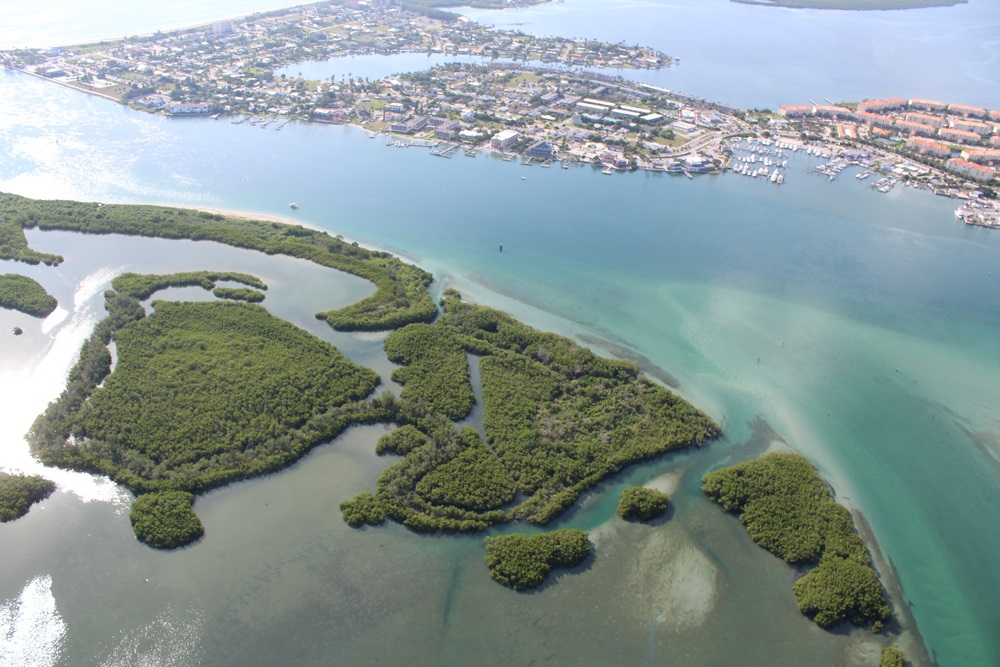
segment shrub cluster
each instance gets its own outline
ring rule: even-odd
[[[2,274],[0,278],[0,307],[19,311],[35,317],[47,317],[57,306],[57,300],[46,292],[43,286],[33,279],[29,277],[17,274]]]
[[[8,522],[25,515],[33,504],[47,498],[56,488],[54,483],[44,478],[35,475],[29,476],[0,472],[0,522]]]
[[[617,514],[625,520],[634,521],[647,521],[661,516],[666,513],[669,503],[669,495],[660,491],[643,487],[633,487],[623,490],[617,509]]]
[[[193,494],[180,491],[166,491],[141,495],[134,500],[130,513],[130,522],[138,539],[149,546],[159,549],[172,549],[187,545],[201,538],[205,532],[203,526],[192,508],[195,499]]]
[[[345,522],[352,527],[356,528],[365,525],[380,526],[386,519],[386,510],[371,492],[360,492],[354,499],[342,502],[340,508]]]
[[[891,615],[887,600],[864,543],[856,533],[849,512],[833,500],[828,488],[812,465],[802,456],[789,453],[771,453],[759,459],[709,473],[703,480],[703,490],[728,511],[736,512],[756,543],[792,564],[818,564],[792,587],[800,610],[826,629],[847,620],[858,625],[868,624],[877,632]]]
[[[218,287],[213,290],[213,295],[218,298],[253,303],[259,303],[263,301],[265,296],[262,292],[248,288]]]
[[[882,649],[880,659],[879,667],[905,667],[906,663],[905,653],[895,646],[889,646]]]
[[[575,529],[560,529],[552,532],[532,535],[514,534],[485,538],[487,566],[493,579],[501,584],[518,591],[534,588],[541,585],[551,570],[556,567],[573,567],[583,562],[591,552],[591,545],[587,532]]]
[[[407,424],[381,437],[376,446],[376,452],[379,456],[390,454],[405,456],[418,447],[427,444],[428,438],[413,425]]]

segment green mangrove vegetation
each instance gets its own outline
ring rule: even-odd
[[[46,498],[53,493],[56,487],[54,483],[42,477],[35,475],[27,476],[0,472],[0,522],[12,521],[25,515],[33,504]]]
[[[153,314],[145,318],[138,302],[118,292],[108,292],[109,316],[85,345],[65,391],[34,424],[28,436],[35,455],[48,464],[106,474],[138,493],[168,490],[200,492],[232,481],[270,472],[297,459],[312,446],[333,437],[353,422],[382,420],[388,416],[368,404],[354,405],[370,394],[380,382],[376,373],[353,364],[327,343],[251,304],[223,302],[182,303],[155,301]],[[113,334],[119,357],[115,372],[109,375],[110,357],[105,346]]]
[[[829,489],[812,465],[802,456],[790,453],[771,453],[761,458],[709,473],[703,480],[703,490],[727,511],[738,513],[750,536],[756,543],[791,564],[816,564],[809,572],[795,582],[793,589],[800,610],[822,627],[829,628],[847,620],[857,625],[868,625],[877,632],[891,615],[882,586],[863,541],[857,534],[849,512],[833,500]]]
[[[904,652],[895,646],[887,646],[882,649],[880,657],[879,667],[905,667],[907,663]]]
[[[535,330],[498,311],[461,302],[459,293],[449,290],[443,300],[444,314],[431,325],[417,324],[389,335],[385,343],[389,356],[403,363],[404,395],[396,407],[396,421],[405,426],[379,440],[378,453],[405,456],[380,474],[374,496],[389,518],[418,531],[472,531],[519,519],[545,526],[598,482],[632,464],[678,448],[701,444],[719,434],[718,425],[694,407],[641,375],[634,363],[601,358],[567,338]],[[486,444],[473,428],[456,429],[449,420],[466,413],[467,354],[480,355]],[[446,364],[461,372],[462,383],[448,384],[441,396],[434,395],[434,381]]]
[[[668,509],[669,497],[666,493],[653,489],[642,487],[630,487],[623,490],[617,509],[617,514],[622,518],[629,521],[647,521],[664,515]]]
[[[213,295],[218,298],[251,303],[261,303],[266,296],[260,291],[248,288],[218,287],[213,290]]]
[[[389,360],[404,365],[393,372],[392,379],[403,386],[401,397],[406,401],[428,411],[438,413],[454,421],[462,419],[470,413],[475,403],[475,399],[470,380],[466,355],[456,336],[449,330],[427,324],[415,323],[393,332],[386,338],[385,347]]]
[[[575,529],[562,529],[551,532],[532,535],[512,534],[485,538],[486,550],[486,563],[492,578],[499,583],[518,591],[534,588],[542,584],[549,573],[556,567],[571,567],[581,564],[591,552],[591,545],[587,532]]]
[[[22,229],[62,230],[93,234],[118,234],[158,238],[214,241],[235,247],[300,258],[367,279],[376,285],[376,293],[340,310],[318,313],[317,317],[326,321],[336,330],[390,330],[415,322],[431,321],[437,314],[437,308],[427,290],[432,278],[430,274],[385,252],[367,250],[319,231],[285,223],[250,220],[191,210],[157,206],[89,203],[60,200],[35,200],[0,192],[0,246],[10,249],[11,258],[31,261]],[[53,264],[61,263],[62,257],[49,255],[35,259]]]
[[[26,214],[11,214],[2,209],[6,207],[0,207],[0,260],[9,260],[18,261],[34,265],[41,263],[51,266],[60,264],[63,260],[61,256],[53,254],[38,252],[29,247],[23,229],[32,227]],[[0,193],[0,198],[7,196]]]
[[[165,491],[138,496],[133,503],[130,512],[130,522],[138,539],[149,546],[159,549],[172,549],[187,545],[201,538],[204,533],[203,525],[192,508],[195,498],[193,494],[181,491]]]
[[[0,279],[0,307],[19,311],[32,316],[42,318],[48,316],[57,306],[57,300],[45,291],[43,286],[30,277],[17,274],[1,274]]]
[[[425,445],[429,438],[410,423],[381,437],[376,446],[376,453],[381,456],[391,454],[405,456],[418,447]]]
[[[209,291],[216,289],[216,284],[221,281],[237,282],[261,290],[267,290],[267,285],[257,277],[244,273],[230,272],[192,271],[169,274],[152,274],[124,273],[116,277],[112,282],[112,288],[121,293],[141,301],[147,299],[160,290],[173,287],[197,286]]]

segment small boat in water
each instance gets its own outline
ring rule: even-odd
[[[291,209],[298,209],[299,207],[299,205],[295,202],[291,202],[289,205]]]

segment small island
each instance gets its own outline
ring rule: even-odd
[[[56,487],[53,482],[37,475],[26,476],[0,472],[0,522],[7,522],[12,521],[25,515],[33,504],[45,499],[53,493]]]
[[[669,504],[669,497],[665,492],[643,487],[633,487],[623,490],[617,509],[618,516],[628,521],[641,522],[649,521],[664,515],[667,511]]]
[[[0,307],[19,311],[32,316],[40,318],[46,317],[54,311],[58,305],[56,299],[46,292],[43,286],[30,277],[18,274],[2,274],[0,278]]]
[[[562,529],[551,532],[532,535],[514,534],[486,538],[486,563],[492,578],[503,585],[518,591],[539,587],[555,567],[570,568],[583,563],[590,554],[592,548],[587,532],[575,529]]]
[[[856,532],[849,511],[833,500],[829,489],[816,470],[803,456],[790,453],[770,453],[761,458],[709,473],[703,480],[703,490],[726,510],[738,514],[754,542],[791,564],[816,566],[795,582],[793,589],[800,611],[824,628],[831,628],[846,620],[856,625],[866,625],[877,633],[890,617],[890,611],[881,582],[873,567],[866,546]]]

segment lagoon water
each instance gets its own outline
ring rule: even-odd
[[[395,526],[354,532],[342,524],[337,504],[373,483],[384,462],[372,453],[382,427],[355,429],[283,473],[210,493],[195,505],[208,531],[202,543],[176,553],[159,554],[136,543],[127,524],[128,495],[97,479],[45,470],[63,489],[23,519],[0,527],[0,663],[27,664],[525,664],[876,664],[877,643],[867,632],[824,633],[799,616],[790,593],[795,572],[750,543],[741,526],[702,498],[697,481],[711,467],[749,458],[771,446],[791,447],[816,462],[843,500],[863,512],[903,589],[896,602],[911,614],[933,660],[942,665],[1000,664],[999,568],[1000,412],[995,399],[1000,380],[1000,234],[964,226],[953,217],[955,202],[904,189],[881,196],[845,174],[834,183],[808,173],[811,158],[796,156],[782,187],[729,175],[688,179],[641,173],[605,177],[589,169],[529,169],[491,157],[436,159],[417,149],[392,149],[352,128],[291,122],[279,132],[217,120],[154,117],[20,75],[0,72],[0,190],[36,197],[191,205],[289,215],[288,201],[298,201],[300,220],[405,255],[436,274],[435,290],[455,284],[470,298],[507,309],[535,326],[573,335],[601,349],[641,358],[724,425],[727,437],[704,449],[631,470],[588,497],[559,524],[590,529],[598,545],[595,561],[535,594],[517,595],[488,581],[479,536],[427,538]],[[101,313],[100,292],[116,272],[215,268],[254,272],[272,285],[264,304],[389,377],[379,336],[335,334],[311,314],[362,297],[368,285],[294,261],[235,252],[212,245],[32,232],[31,243],[68,259],[59,269],[9,265],[3,270],[29,273],[59,298],[62,310],[44,323],[4,311],[0,328],[22,325],[26,335],[0,339],[6,412],[0,465],[33,469],[20,434],[59,389],[77,346]],[[974,38],[966,56],[927,42],[944,65],[969,77],[928,78],[917,91],[906,71],[877,66],[844,87],[830,54],[811,89],[787,71],[767,75],[788,88],[780,94],[738,76],[746,61],[713,70],[696,51],[662,76],[704,74],[671,87],[732,102],[770,106],[822,95],[894,94],[945,97],[1000,107],[987,56],[992,43],[967,21],[992,18],[984,3],[894,14],[822,14],[822,20],[859,33],[893,21],[905,42],[935,22]],[[626,38],[681,53],[650,33],[654,15],[674,37],[668,18],[731,10],[741,31],[753,37],[793,20],[816,30],[819,15],[723,3],[615,4],[619,17],[581,0],[488,16],[534,30],[614,39],[628,25],[639,31]],[[613,518],[617,491],[646,482],[673,490],[672,518],[652,528],[626,525]],[[919,662],[925,661],[911,622],[904,613],[897,638]],[[775,49],[803,50],[802,38],[778,32]],[[27,625],[51,641],[23,642]]]

